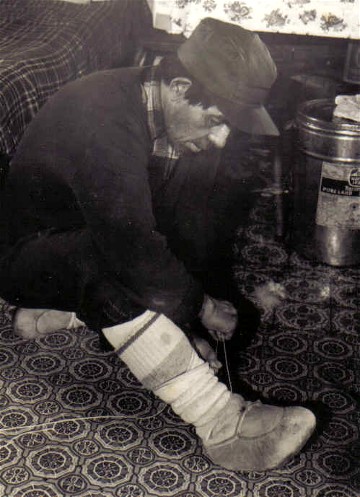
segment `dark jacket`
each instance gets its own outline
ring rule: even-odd
[[[168,247],[166,237],[159,232],[153,209],[153,195],[149,180],[149,169],[151,162],[152,142],[148,131],[146,110],[142,101],[141,86],[142,68],[103,71],[76,81],[66,86],[47,102],[31,123],[20,144],[12,162],[3,198],[2,221],[5,247],[13,246],[18,240],[49,228],[64,231],[85,227],[89,229],[103,263],[121,283],[131,290],[134,299],[144,307],[163,313],[178,323],[192,320],[199,312],[203,298],[202,289]]]

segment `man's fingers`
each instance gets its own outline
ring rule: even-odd
[[[237,310],[233,307],[228,311],[232,314],[230,315],[237,316],[238,314]]]
[[[216,360],[210,360],[209,363],[210,367],[215,371],[216,374],[222,367],[222,363],[220,361]]]
[[[229,340],[232,336],[233,334],[233,330],[229,331],[212,330],[208,330],[209,333],[214,340],[219,341]]]
[[[219,300],[208,297],[201,319],[202,323],[208,330],[213,339],[218,340],[229,340],[232,336],[236,328],[238,319],[237,318],[238,314],[237,311],[231,302],[224,300]]]
[[[230,329],[232,330],[220,331],[219,334],[219,339],[222,340],[228,340],[232,338],[234,331],[235,328]]]
[[[219,332],[215,330],[209,329],[208,331],[210,335],[215,341],[219,340],[218,334]]]
[[[208,362],[211,368],[216,372],[222,367],[222,363],[218,359],[216,353],[207,341],[195,335],[192,339],[194,347],[198,353],[204,360]]]
[[[237,311],[231,302],[225,301],[219,301],[220,305],[220,307],[222,310],[222,311],[234,316],[237,315]]]

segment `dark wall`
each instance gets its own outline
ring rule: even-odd
[[[281,126],[295,115],[297,107],[302,101],[318,98],[333,98],[340,93],[352,93],[356,90],[353,85],[346,83],[343,79],[348,41],[344,39],[335,39],[318,37],[262,33],[261,37],[268,46],[278,68],[278,78],[271,92],[269,100],[269,109],[276,121]]]

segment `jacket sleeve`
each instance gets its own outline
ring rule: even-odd
[[[203,292],[201,287],[186,270],[182,262],[178,260],[168,248],[166,238],[158,232],[152,208],[152,201],[147,168],[150,150],[150,144],[143,116],[143,109],[137,110],[127,102],[119,117],[106,118],[101,122],[96,123],[91,139],[87,145],[83,163],[79,164],[73,180],[73,189],[83,213],[107,272],[118,283],[125,287],[135,301],[146,308],[163,313],[178,324],[183,324],[194,319],[200,311],[203,300]]]

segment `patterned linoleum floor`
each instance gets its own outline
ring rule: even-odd
[[[84,327],[76,332],[60,331],[35,341],[25,341],[12,334],[10,307],[3,303],[0,329],[0,497],[360,497],[360,458],[359,428],[360,370],[359,341],[360,330],[360,269],[338,269],[310,263],[274,240],[274,208],[272,198],[259,196],[250,215],[249,225],[238,230],[234,274],[238,288],[251,299],[256,286],[268,282],[280,284],[285,297],[273,312],[264,312],[257,333],[236,349],[231,346],[230,369],[246,390],[261,394],[262,398],[280,402],[310,404],[320,419],[318,433],[304,450],[281,469],[265,473],[227,471],[213,465],[203,452],[192,428],[182,422],[163,404],[142,388],[114,353],[100,351],[97,335]]]

